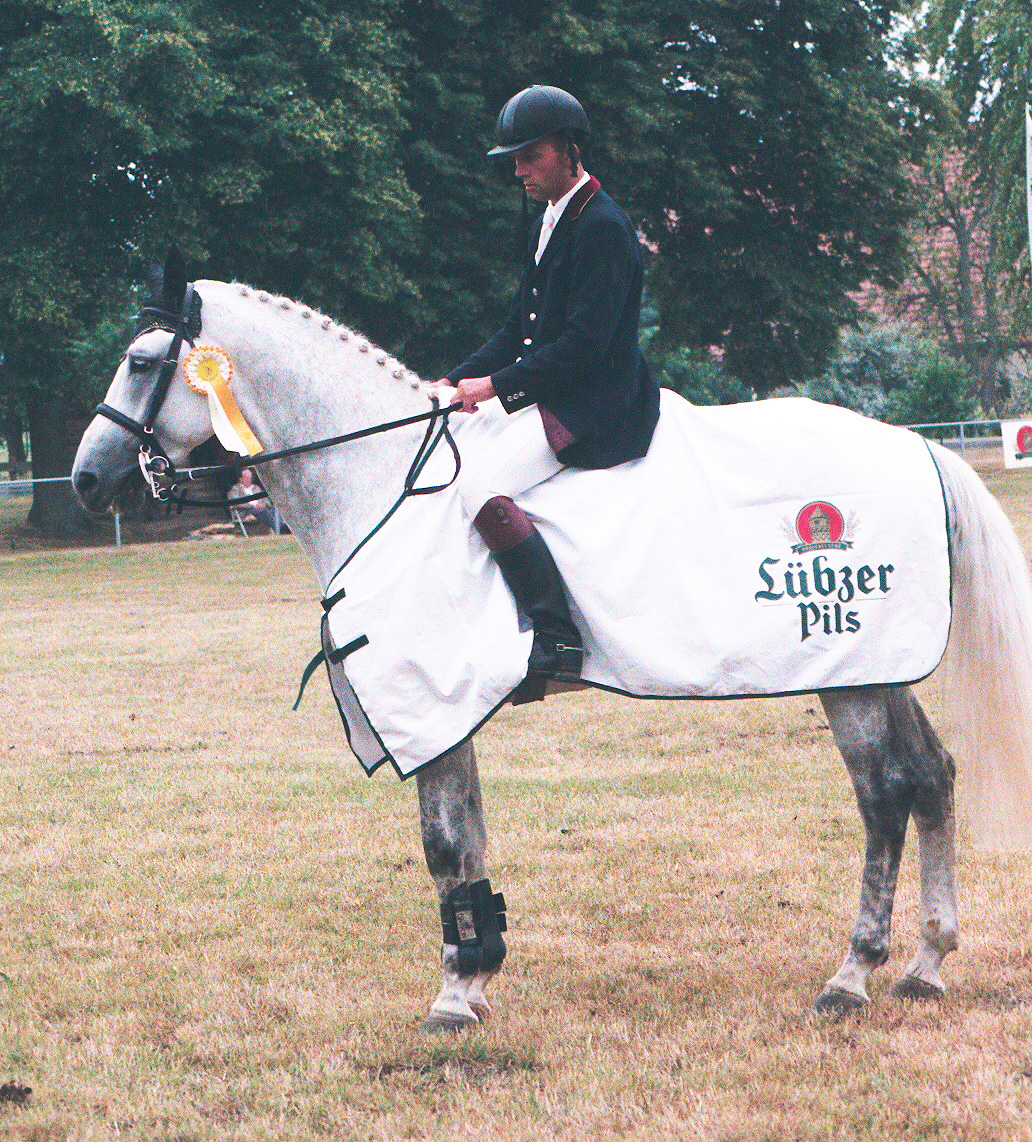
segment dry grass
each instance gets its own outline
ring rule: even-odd
[[[289,708],[301,668],[315,648],[318,610],[311,576],[290,539],[21,555],[0,559],[5,618],[2,636],[0,870],[6,921],[0,934],[0,1079],[34,1088],[25,1105],[0,1103],[0,1137],[38,1142],[79,1139],[949,1139],[1032,1139],[1032,870],[1025,859],[975,856],[962,841],[961,891],[966,941],[945,968],[950,998],[930,1007],[892,1001],[886,992],[912,952],[917,902],[915,857],[907,854],[898,898],[896,950],[872,985],[872,1009],[837,1023],[808,1008],[841,959],[856,905],[863,836],[846,775],[814,699],[657,704],[584,693],[501,713],[478,738],[492,840],[491,877],[510,902],[510,959],[494,990],[496,1017],[485,1029],[456,1040],[417,1042],[412,1035],[436,990],[438,925],[420,848],[414,787],[384,773],[368,781],[350,756],[323,678],[296,715]],[[1032,549],[1032,473],[993,473],[989,477]],[[934,683],[924,695],[939,723]]]

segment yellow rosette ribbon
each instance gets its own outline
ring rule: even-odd
[[[247,424],[230,390],[233,368],[231,357],[224,349],[213,345],[198,345],[188,354],[183,365],[184,375],[190,387],[200,394],[207,396],[215,435],[226,449],[243,456],[252,456],[262,451],[262,446]]]

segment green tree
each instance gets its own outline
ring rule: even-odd
[[[868,416],[895,424],[935,424],[970,420],[978,414],[978,404],[968,393],[974,381],[965,360],[947,354],[931,339],[919,337],[905,327],[887,322],[841,332],[836,351],[823,374],[807,384],[804,391],[812,399],[849,408]]]
[[[399,254],[410,246],[416,209],[394,151],[402,123],[395,80],[399,61],[385,6],[376,0],[243,4],[212,0],[169,3],[132,0],[40,0],[5,4],[0,11],[0,230],[0,345],[5,395],[27,409],[35,475],[68,475],[76,422],[97,395],[81,382],[73,349],[99,323],[119,316],[133,283],[142,275],[142,257],[179,242],[199,276],[248,279],[325,306],[385,341],[397,336],[415,290],[399,266]],[[70,495],[59,505],[46,489],[34,503],[35,522],[46,531],[74,531],[84,526]]]
[[[943,225],[955,234],[956,254],[946,276],[932,274],[932,301],[940,328],[956,327],[951,336],[978,377],[978,389],[984,407],[991,408],[1001,400],[1000,365],[1027,338],[1030,318],[1024,106],[1032,97],[1032,57],[1027,49],[1032,35],[1032,8],[1026,0],[932,0],[925,13],[920,33],[925,52],[953,103],[956,124],[946,141],[964,161],[952,179],[937,179],[936,166],[922,172],[930,230]]]
[[[835,351],[823,373],[805,386],[805,394],[815,400],[848,408],[876,419],[885,419],[893,396],[906,388],[918,371],[923,360],[934,348],[931,342],[917,337],[904,327],[888,323],[864,325],[855,329],[844,329],[840,334]]]
[[[402,0],[401,17],[411,60],[404,82],[409,124],[404,164],[425,211],[425,237],[414,272],[428,304],[417,336],[434,360],[449,365],[496,327],[512,289],[519,202],[484,159],[496,113],[508,96],[531,82],[555,83],[572,91],[588,108],[595,134],[587,164],[642,227],[653,247],[651,287],[661,312],[661,340],[666,347],[722,348],[726,369],[761,392],[813,374],[831,350],[839,326],[858,317],[850,292],[868,278],[894,282],[905,264],[905,229],[910,210],[902,162],[919,154],[932,89],[887,66],[888,33],[897,1],[873,5],[857,0],[669,0],[661,6],[614,0],[538,0],[517,6],[497,0]]]
[[[906,226],[911,212],[903,162],[917,157],[926,139],[925,116],[935,108],[934,90],[887,63],[901,52],[888,38],[897,5],[823,0],[685,0],[671,7],[664,25],[669,95],[676,115],[663,171],[661,211],[649,219],[648,236],[659,248],[659,264],[653,282],[667,336],[696,345],[723,345],[725,366],[760,392],[814,375],[831,350],[840,326],[856,322],[859,312],[852,294],[864,281],[895,282],[906,266]]]
[[[968,395],[972,384],[972,376],[966,364],[962,361],[947,355],[935,347],[924,356],[905,388],[893,394],[888,403],[884,419],[897,424],[939,424],[971,420],[978,414],[977,402]]]

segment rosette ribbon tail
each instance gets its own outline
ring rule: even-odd
[[[188,383],[194,390],[207,396],[214,431],[221,444],[228,450],[242,456],[254,456],[264,449],[248,425],[230,389],[233,370],[230,355],[217,346],[204,345],[193,349],[184,363],[184,373]]]

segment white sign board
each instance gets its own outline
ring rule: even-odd
[[[1025,419],[1001,421],[1001,432],[1005,467],[1010,468],[1028,466],[1032,466],[1032,418]]]

